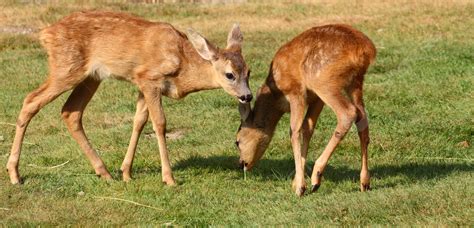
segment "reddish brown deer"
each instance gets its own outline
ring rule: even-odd
[[[305,177],[305,165],[309,142],[316,124],[319,115],[324,105],[328,105],[335,113],[337,117],[337,125],[334,133],[320,157],[316,160],[311,178],[312,192],[316,191],[320,185],[323,172],[333,151],[349,130],[352,124],[356,123],[361,144],[362,158],[362,167],[360,175],[360,188],[362,192],[370,189],[370,179],[367,161],[367,149],[369,141],[368,121],[363,102],[363,79],[368,67],[375,60],[376,50],[373,43],[362,33],[346,25],[327,25],[309,29],[281,47],[273,59],[268,77],[263,85],[259,88],[253,110],[250,109],[250,104],[241,104],[239,108],[243,117],[241,126],[237,135],[236,145],[239,149],[241,166],[246,170],[250,170],[262,156],[271,140],[277,124],[284,112],[290,112],[291,143],[294,155],[296,172],[292,186],[297,195],[302,196],[306,190]]]
[[[97,175],[105,179],[112,178],[102,161],[92,147],[83,129],[82,116],[85,108],[100,84],[101,80],[111,77],[132,82],[140,89],[129,149],[122,165],[124,180],[129,180],[133,158],[140,133],[150,114],[157,138],[162,166],[162,181],[168,185],[174,185],[175,181],[172,174],[165,138],[166,121],[162,106],[162,96],[178,99],[196,91],[218,88],[222,88],[229,94],[238,98],[243,103],[251,101],[252,97],[248,84],[249,71],[241,53],[243,37],[238,25],[234,25],[229,34],[226,48],[220,50],[199,34],[190,29],[186,35],[167,23],[151,22],[123,13],[89,11],[75,13],[40,31],[40,40],[48,55],[49,77],[39,88],[27,95],[17,121],[15,137],[7,165],[11,183],[15,184],[21,182],[18,168],[21,146],[28,123],[40,109],[66,91],[73,89],[62,110],[62,116],[72,136],[82,149],[92,165]]]

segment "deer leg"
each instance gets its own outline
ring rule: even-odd
[[[131,180],[131,171],[133,163],[135,153],[139,139],[141,133],[148,119],[148,109],[145,103],[144,97],[141,91],[138,97],[136,112],[135,114],[132,134],[127,152],[125,157],[121,166],[122,175],[125,182]]]
[[[290,116],[291,138],[291,142],[294,155],[295,167],[295,176],[292,183],[293,190],[295,191],[296,195],[301,196],[304,194],[306,188],[304,170],[304,166],[302,156],[301,143],[300,139],[302,126],[304,117],[305,104],[305,100],[300,97],[289,98],[290,106]]]
[[[165,184],[170,185],[176,185],[174,178],[172,174],[171,166],[169,161],[165,135],[166,127],[166,121],[165,116],[162,105],[162,101],[161,92],[158,88],[152,87],[148,83],[144,83],[141,87],[141,89],[144,95],[146,106],[148,106],[149,112],[157,138],[162,166],[162,180]]]
[[[336,93],[323,93],[326,91],[319,91],[318,95],[327,105],[331,107],[336,114],[337,118],[337,125],[335,131],[330,140],[328,144],[319,158],[315,162],[311,178],[312,187],[311,191],[313,192],[317,190],[321,183],[322,175],[327,164],[329,159],[339,143],[344,137],[349,130],[352,124],[356,118],[356,109],[354,105],[342,94],[340,92]],[[340,91],[339,89],[334,91]]]
[[[302,149],[302,164],[305,168],[307,154],[309,146],[309,143],[314,131],[315,126],[323,107],[324,107],[324,103],[318,98],[316,102],[309,105],[302,127],[302,134],[303,138]]]
[[[357,109],[357,115],[356,124],[358,131],[358,135],[360,140],[361,150],[361,162],[360,185],[360,189],[362,192],[370,190],[370,175],[368,169],[368,145],[370,140],[369,137],[369,127],[368,120],[363,101],[362,94],[362,88],[356,88],[352,93],[352,97],[355,105]]]
[[[75,88],[67,100],[62,109],[62,117],[70,133],[74,139],[79,145],[92,165],[97,175],[104,179],[112,179],[112,177],[107,170],[103,162],[92,147],[84,131],[82,120],[84,110],[96,91],[101,82],[92,78],[87,78]]]
[[[20,176],[18,170],[19,161],[21,152],[21,148],[27,127],[32,118],[46,105],[55,99],[60,95],[74,86],[74,84],[62,85],[57,85],[53,80],[51,75],[41,86],[34,91],[28,94],[24,100],[23,105],[17,120],[16,127],[16,131],[9,158],[7,164],[7,170],[9,174],[11,183],[16,184],[20,183]]]

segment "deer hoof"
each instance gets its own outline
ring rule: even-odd
[[[100,174],[96,174],[97,177],[103,180],[110,181],[114,180],[113,179],[111,175],[107,172],[108,173]]]
[[[176,183],[174,179],[172,178],[166,178],[168,179],[163,179],[163,183],[168,186],[176,186]]]
[[[15,179],[11,179],[11,184],[14,185],[19,185],[23,184],[23,179],[19,177]]]
[[[306,189],[304,186],[302,187],[297,188],[295,192],[298,197],[302,197],[303,196]]]
[[[361,192],[371,191],[369,190],[371,190],[370,184],[368,183],[366,184],[361,184],[360,188]]]
[[[312,185],[311,189],[311,193],[313,193],[317,191],[319,189],[320,185],[321,184],[314,184],[316,185]]]
[[[294,178],[292,182],[292,189],[298,197],[299,196],[303,196],[306,189],[304,178],[302,181],[297,181],[297,178]]]
[[[132,179],[129,171],[125,171],[121,170],[119,171],[122,176],[122,180],[125,182],[130,182]]]
[[[130,176],[123,175],[122,179],[124,183],[125,182],[129,182],[133,180],[132,179]]]
[[[19,174],[17,170],[18,169],[11,169],[13,170],[7,169],[8,174],[9,172],[10,180],[11,184],[16,185],[22,184],[23,182],[22,178],[20,178]]]
[[[109,181],[113,180],[113,177],[108,173],[106,174],[101,176],[101,178],[106,180]]]

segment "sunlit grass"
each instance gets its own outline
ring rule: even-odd
[[[279,123],[276,134],[264,158],[256,168],[244,175],[237,167],[238,155],[233,142],[239,121],[236,101],[221,90],[208,91],[192,94],[180,101],[166,99],[164,104],[169,132],[184,132],[184,137],[168,141],[171,161],[178,186],[170,188],[162,184],[158,150],[151,125],[147,125],[141,137],[133,170],[134,180],[128,184],[120,181],[119,167],[126,151],[131,131],[137,90],[130,82],[104,81],[85,112],[84,123],[88,137],[116,179],[111,183],[97,179],[89,163],[66,129],[60,117],[60,110],[68,95],[62,96],[42,110],[33,120],[28,129],[23,147],[20,171],[25,181],[22,186],[10,186],[6,172],[0,172],[0,224],[60,225],[69,224],[242,225],[454,225],[473,225],[474,211],[473,144],[474,126],[473,83],[474,35],[472,31],[474,4],[469,1],[419,1],[415,3],[404,1],[319,1],[312,3],[294,3],[279,1],[257,1],[239,5],[206,5],[184,4],[177,5],[111,4],[93,3],[25,4],[6,0],[0,14],[0,27],[18,27],[41,28],[76,10],[87,9],[101,9],[130,12],[152,20],[168,21],[181,29],[193,27],[221,46],[225,44],[227,32],[233,22],[239,21],[245,36],[244,54],[252,70],[251,87],[254,93],[266,76],[269,64],[277,48],[299,33],[314,25],[329,23],[349,23],[367,34],[378,47],[378,59],[366,76],[365,97],[371,129],[369,168],[372,175],[372,191],[364,194],[358,191],[360,156],[358,139],[354,130],[347,136],[330,161],[321,187],[317,193],[298,198],[291,192],[290,183],[295,171],[288,133],[289,125],[288,114]],[[0,164],[6,164],[14,132],[14,125],[24,97],[44,80],[47,73],[46,56],[33,34],[0,34],[0,140]],[[324,109],[310,147],[308,171],[326,144],[335,127],[335,117],[329,109]],[[109,197],[132,201],[149,207],[137,205]],[[53,169],[43,168],[62,165]]]

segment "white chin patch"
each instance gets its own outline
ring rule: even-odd
[[[247,101],[240,99],[238,99],[240,103],[244,104],[248,102]]]

